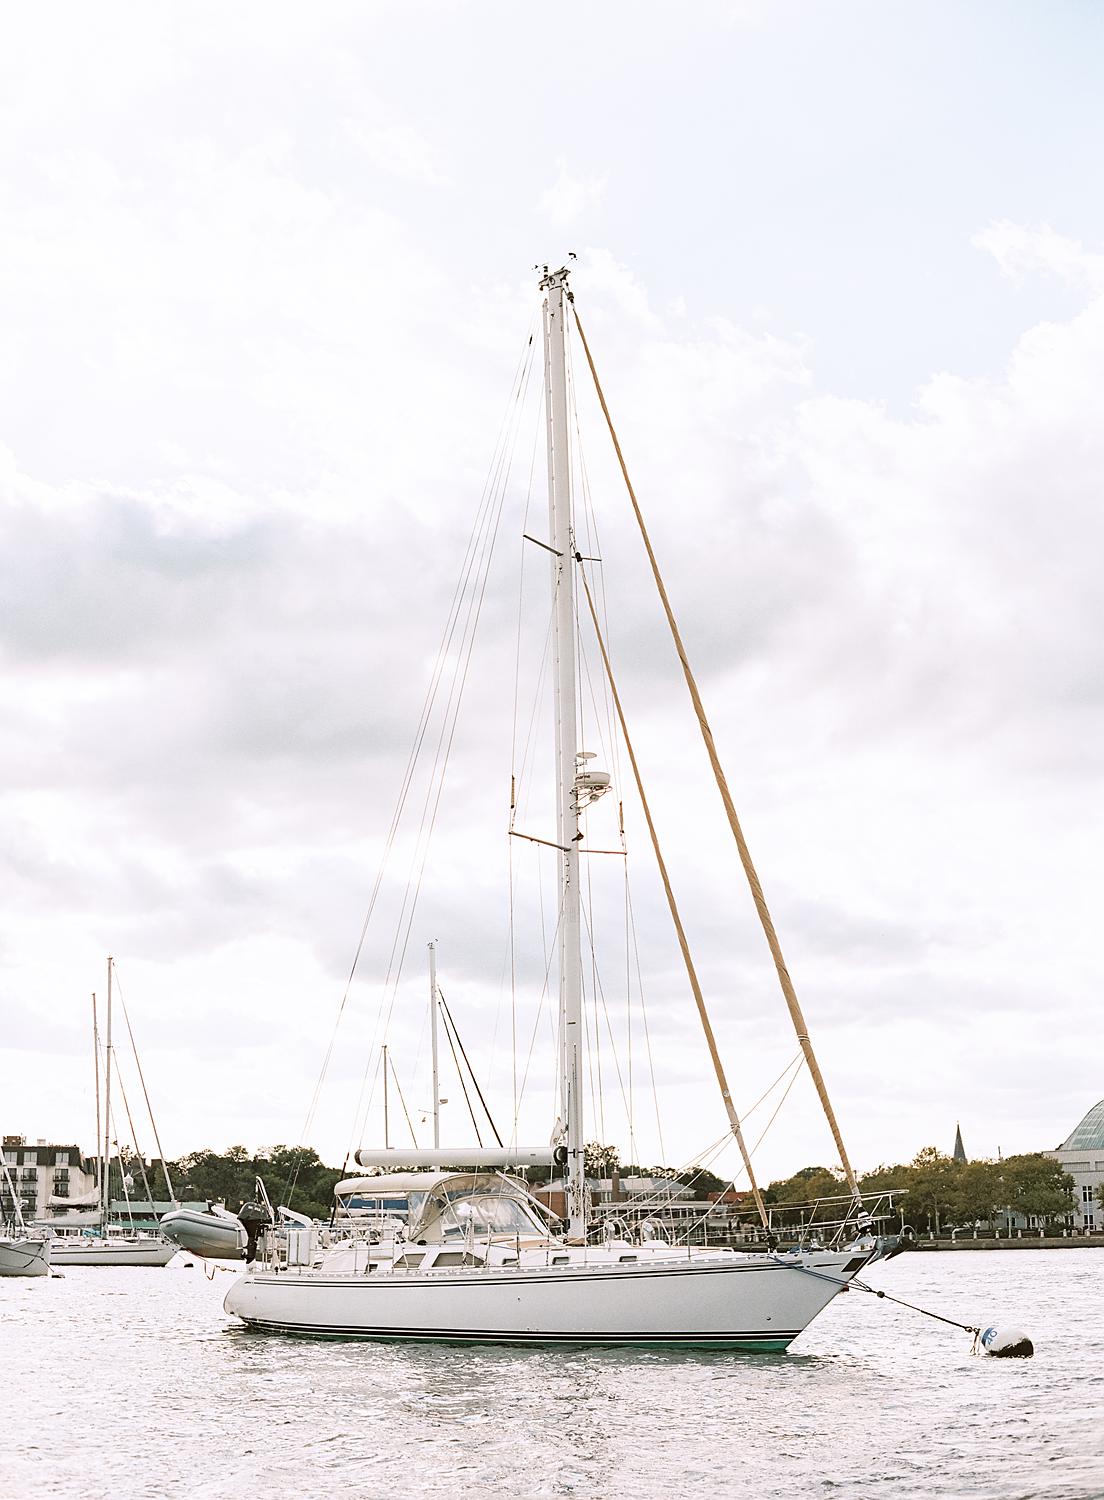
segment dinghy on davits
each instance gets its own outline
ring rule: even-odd
[[[160,1221],[160,1230],[163,1236],[177,1246],[202,1258],[240,1260],[245,1257],[246,1231],[239,1219],[222,1206],[212,1206],[208,1211],[180,1208],[165,1214]]]

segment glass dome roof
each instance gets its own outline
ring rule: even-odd
[[[1090,1109],[1063,1144],[1061,1150],[1104,1150],[1104,1099]]]

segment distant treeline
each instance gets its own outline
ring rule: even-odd
[[[918,1230],[936,1232],[983,1223],[991,1224],[1006,1210],[1047,1224],[1074,1212],[1074,1179],[1052,1158],[1042,1153],[1019,1154],[995,1161],[981,1159],[960,1163],[931,1146],[923,1148],[910,1163],[880,1166],[858,1178],[864,1195],[891,1189],[908,1190],[899,1202],[906,1221]],[[608,1177],[615,1168],[622,1176],[663,1176],[683,1182],[688,1194],[702,1200],[733,1185],[698,1165],[683,1171],[621,1163],[616,1148],[593,1143],[587,1146],[587,1167],[595,1176]],[[771,1205],[803,1204],[848,1193],[841,1169],[809,1165],[787,1178],[773,1181],[763,1191],[764,1200]],[[746,1182],[737,1180],[736,1191],[746,1187]]]
[[[245,1146],[235,1145],[220,1153],[207,1149],[193,1152],[168,1165],[176,1196],[182,1200],[223,1202],[233,1211],[256,1196],[256,1178],[261,1177],[274,1207],[283,1204],[316,1219],[329,1218],[333,1205],[333,1189],[342,1176],[341,1171],[327,1167],[312,1148],[277,1145],[252,1155]]]
[[[891,1188],[908,1190],[900,1205],[907,1222],[919,1231],[940,1231],[995,1221],[1005,1210],[1046,1223],[1066,1217],[1074,1208],[1074,1182],[1055,1160],[1041,1153],[1012,1156],[999,1161],[977,1160],[961,1163],[927,1146],[910,1163],[878,1167],[859,1178],[863,1193],[871,1194]],[[316,1218],[328,1218],[333,1208],[333,1190],[343,1173],[324,1164],[313,1148],[278,1145],[252,1155],[240,1144],[220,1153],[206,1149],[190,1153],[168,1167],[179,1199],[221,1201],[233,1210],[254,1196],[257,1176],[263,1179],[273,1204],[283,1204]],[[587,1171],[595,1177],[630,1176],[663,1177],[683,1183],[688,1195],[704,1201],[732,1185],[700,1165],[685,1170],[620,1162],[617,1148],[594,1143],[587,1145]],[[787,1178],[773,1181],[762,1191],[765,1202],[782,1207],[847,1193],[841,1170],[809,1165]],[[549,1170],[531,1167],[526,1174],[531,1186],[549,1180]]]

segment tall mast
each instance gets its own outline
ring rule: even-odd
[[[95,1138],[97,1155],[99,1155],[101,1134],[101,1105],[100,1082],[99,1040],[96,996],[93,991],[92,998],[94,1060],[96,1123],[96,1131]],[[103,1189],[102,1160],[98,1183],[102,1213]]]
[[[435,1150],[440,1148],[440,1095],[438,1045],[438,996],[436,972],[436,942],[432,940],[428,945],[429,959],[432,1087],[433,1091],[433,1145]]]
[[[113,957],[107,956],[107,992],[105,1058],[105,1095],[102,1169],[101,1173],[102,1195],[101,1227],[105,1235],[110,1215],[110,1189],[111,1101],[112,1035],[112,1001]]]
[[[382,1047],[383,1095],[384,1137],[385,1148],[390,1149],[389,1128],[388,1065],[388,1048],[385,1043]]]
[[[553,272],[545,271],[539,285],[545,293],[544,317],[550,532],[553,551],[552,581],[554,605],[553,672],[556,737],[555,750],[557,793],[558,842],[562,852],[559,939],[561,1105],[566,1137],[565,1184],[570,1237],[585,1237],[587,1216],[583,1098],[583,1046],[579,876],[579,811],[576,792],[578,742],[575,667],[574,542],[573,538],[565,341],[569,270],[565,267]]]

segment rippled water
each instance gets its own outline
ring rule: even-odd
[[[220,1308],[231,1273],[207,1279],[199,1261],[158,1270],[77,1268],[58,1280],[0,1280],[0,1349],[4,1388],[0,1496],[92,1500],[222,1500],[249,1494],[356,1497],[494,1495],[519,1496],[991,1497],[995,1500],[1087,1500],[1104,1495],[1104,1251],[1085,1249],[906,1255],[869,1273],[872,1283],[966,1322],[1017,1323],[1036,1340],[1036,1358],[1015,1362],[971,1358],[968,1336],[855,1292],[839,1298],[785,1355],[529,1351],[318,1342],[246,1332]]]

